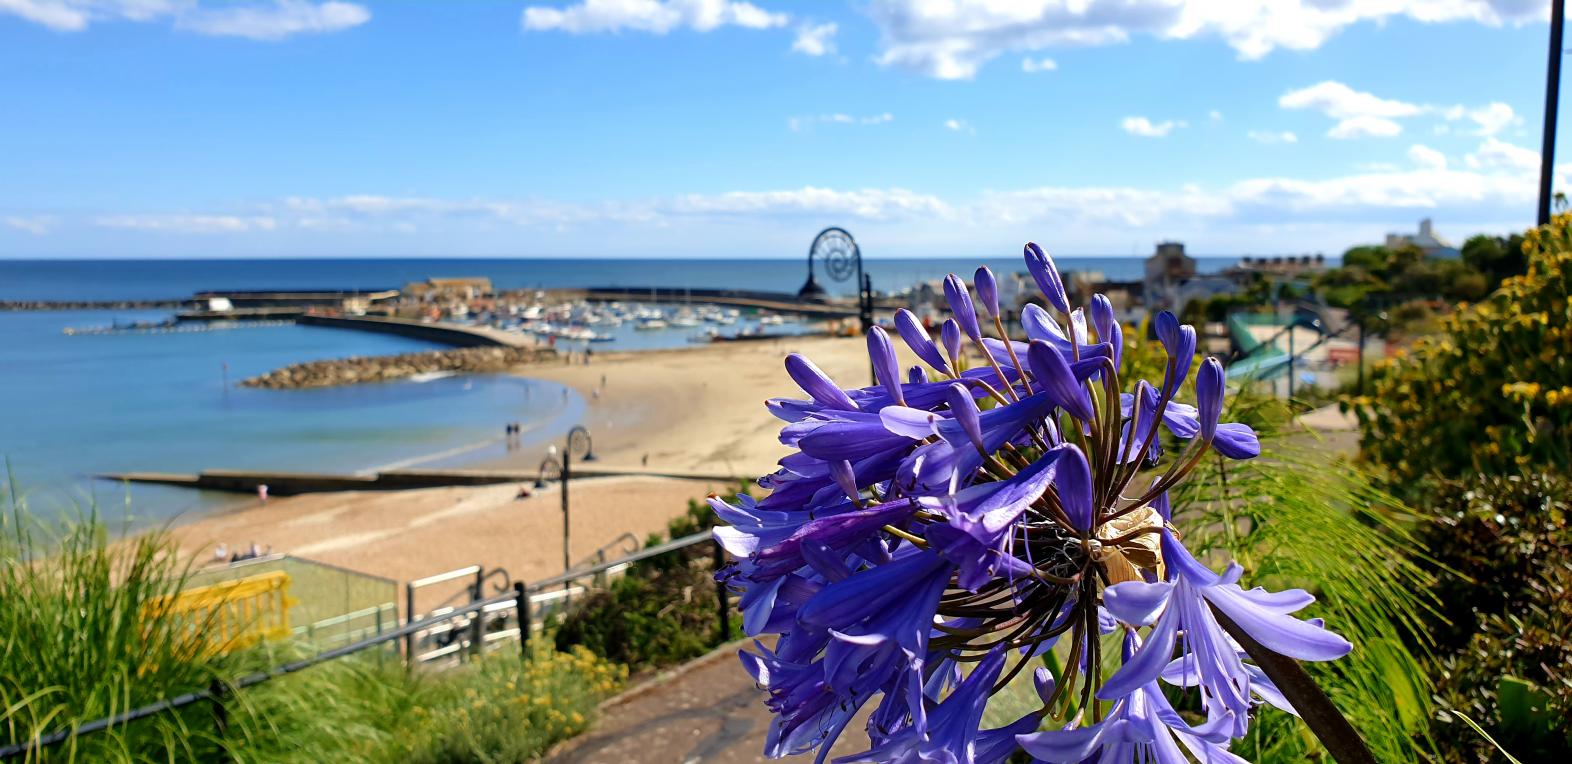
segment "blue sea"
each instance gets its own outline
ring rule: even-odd
[[[168,311],[0,312],[0,454],[8,461],[11,480],[39,511],[68,511],[73,507],[118,507],[128,500],[140,521],[157,521],[211,509],[235,498],[172,488],[124,486],[91,479],[97,473],[128,471],[192,472],[212,468],[349,472],[391,465],[453,466],[499,456],[503,422],[524,422],[535,439],[555,436],[579,420],[585,403],[560,385],[505,375],[468,375],[419,382],[410,380],[315,390],[253,390],[234,386],[239,379],[305,360],[435,349],[422,341],[350,331],[287,325],[183,333],[65,334],[63,329],[166,319]],[[500,288],[639,286],[795,290],[807,275],[802,260],[277,259],[273,260],[0,260],[0,300],[139,300],[184,298],[204,289],[381,289],[438,276],[487,276]],[[976,268],[976,259],[868,259],[865,264],[877,290],[888,290]],[[1061,268],[1102,270],[1109,278],[1136,278],[1142,269],[1139,258],[1061,258]],[[688,332],[629,332],[605,349],[639,349],[685,345]],[[1018,259],[987,262],[1000,273],[1020,269]],[[847,294],[853,286],[831,282],[820,273],[820,283]],[[1232,263],[1202,259],[1203,270]]]

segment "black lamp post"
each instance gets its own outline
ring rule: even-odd
[[[581,461],[595,461],[591,437],[588,430],[582,426],[575,426],[568,432],[564,448],[560,452],[555,445],[549,447],[547,455],[541,464],[535,486],[542,489],[546,486],[549,472],[555,471],[559,482],[563,532],[562,547],[564,572],[571,571],[569,482],[571,478],[571,463],[576,453]]]

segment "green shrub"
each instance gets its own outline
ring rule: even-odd
[[[1567,298],[1572,289],[1572,215],[1562,214],[1550,225],[1530,232],[1525,245],[1529,261],[1526,275],[1508,279],[1485,302],[1461,309],[1442,321],[1442,334],[1417,341],[1410,353],[1376,365],[1371,395],[1354,401],[1362,426],[1361,446],[1364,456],[1388,471],[1398,486],[1474,473],[1505,474],[1566,469],[1572,462],[1572,305]]]
[[[714,547],[710,544],[699,544],[637,563],[605,590],[596,591],[576,601],[554,636],[559,650],[582,645],[603,658],[630,666],[635,672],[657,669],[702,655],[719,642],[740,635],[740,618],[734,614],[731,619],[732,629],[729,634],[719,634],[718,599],[714,577]],[[650,537],[647,547],[707,530],[717,522],[707,504],[690,500],[687,512],[668,523],[669,538]],[[745,493],[749,486],[742,484],[736,493]]]

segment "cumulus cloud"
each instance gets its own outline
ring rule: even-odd
[[[1051,58],[1044,57],[1038,58],[1027,57],[1022,59],[1021,66],[1023,72],[1030,73],[1036,73],[1053,71],[1058,68],[1056,61]]]
[[[72,32],[87,29],[92,23],[108,21],[148,22],[157,21],[169,22],[179,29],[212,36],[231,36],[268,41],[275,41],[299,34],[330,33],[362,25],[371,19],[370,11],[362,5],[342,1],[279,0],[243,3],[203,3],[196,0],[0,0],[0,14],[10,14],[56,30]]]
[[[1358,116],[1343,119],[1328,131],[1327,135],[1332,138],[1339,139],[1350,139],[1362,137],[1392,137],[1398,135],[1403,131],[1400,124],[1392,120],[1374,116]]]
[[[1288,131],[1266,131],[1252,130],[1247,133],[1247,136],[1254,141],[1265,144],[1277,144],[1282,143],[1289,144],[1296,143],[1298,139],[1295,133]]]
[[[1475,124],[1474,134],[1484,136],[1493,136],[1510,126],[1519,124],[1523,121],[1507,103],[1493,102],[1484,106],[1470,109],[1460,105],[1448,108],[1442,112],[1448,121],[1468,120]]]
[[[855,125],[870,126],[891,123],[894,118],[892,113],[885,112],[879,114],[860,116],[855,116],[843,113],[837,113],[803,116],[796,116],[788,118],[788,127],[793,131],[802,131],[817,125]]]
[[[1408,156],[1416,165],[1427,169],[1444,170],[1447,166],[1447,159],[1443,153],[1435,149],[1419,144],[1415,144],[1408,149]]]
[[[944,121],[943,126],[950,131],[974,134],[975,130],[967,121],[955,118],[951,118]]]
[[[809,56],[817,57],[834,53],[836,49],[834,38],[838,31],[838,25],[833,22],[814,25],[804,25],[800,27],[794,40],[791,49]]]
[[[1122,130],[1130,134],[1142,137],[1160,138],[1169,135],[1174,129],[1186,127],[1186,123],[1182,121],[1166,120],[1155,123],[1143,116],[1131,116],[1123,119],[1120,124]]]
[[[1546,8],[1529,0],[1159,0],[1015,0],[1006,3],[995,0],[873,0],[866,11],[881,31],[880,64],[904,67],[940,79],[971,79],[985,63],[1004,53],[1028,53],[1055,47],[1120,44],[1140,34],[1166,39],[1217,38],[1234,48],[1242,59],[1259,59],[1277,49],[1312,50],[1349,25],[1405,17],[1424,23],[1466,21],[1494,26],[1525,23],[1547,19]]]
[[[1358,91],[1341,82],[1327,80],[1305,88],[1289,91],[1279,98],[1278,105],[1285,109],[1304,109],[1318,111],[1338,121],[1328,132],[1329,137],[1344,139],[1366,136],[1389,137],[1401,133],[1402,127],[1394,119],[1417,116],[1426,110],[1420,105],[1392,99],[1385,99],[1368,92]]]
[[[769,12],[751,3],[726,0],[584,0],[566,7],[531,6],[524,9],[521,20],[524,29],[531,31],[558,31],[574,34],[585,34],[632,31],[663,35],[675,30],[706,32],[725,26],[735,26],[752,29],[764,29],[785,26],[789,20],[788,14]]]

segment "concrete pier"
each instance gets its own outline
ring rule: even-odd
[[[489,328],[442,322],[429,323],[415,320],[387,317],[359,316],[332,316],[307,313],[296,319],[298,324],[305,325],[359,330],[397,335],[460,347],[533,347],[537,344],[532,337]]]

